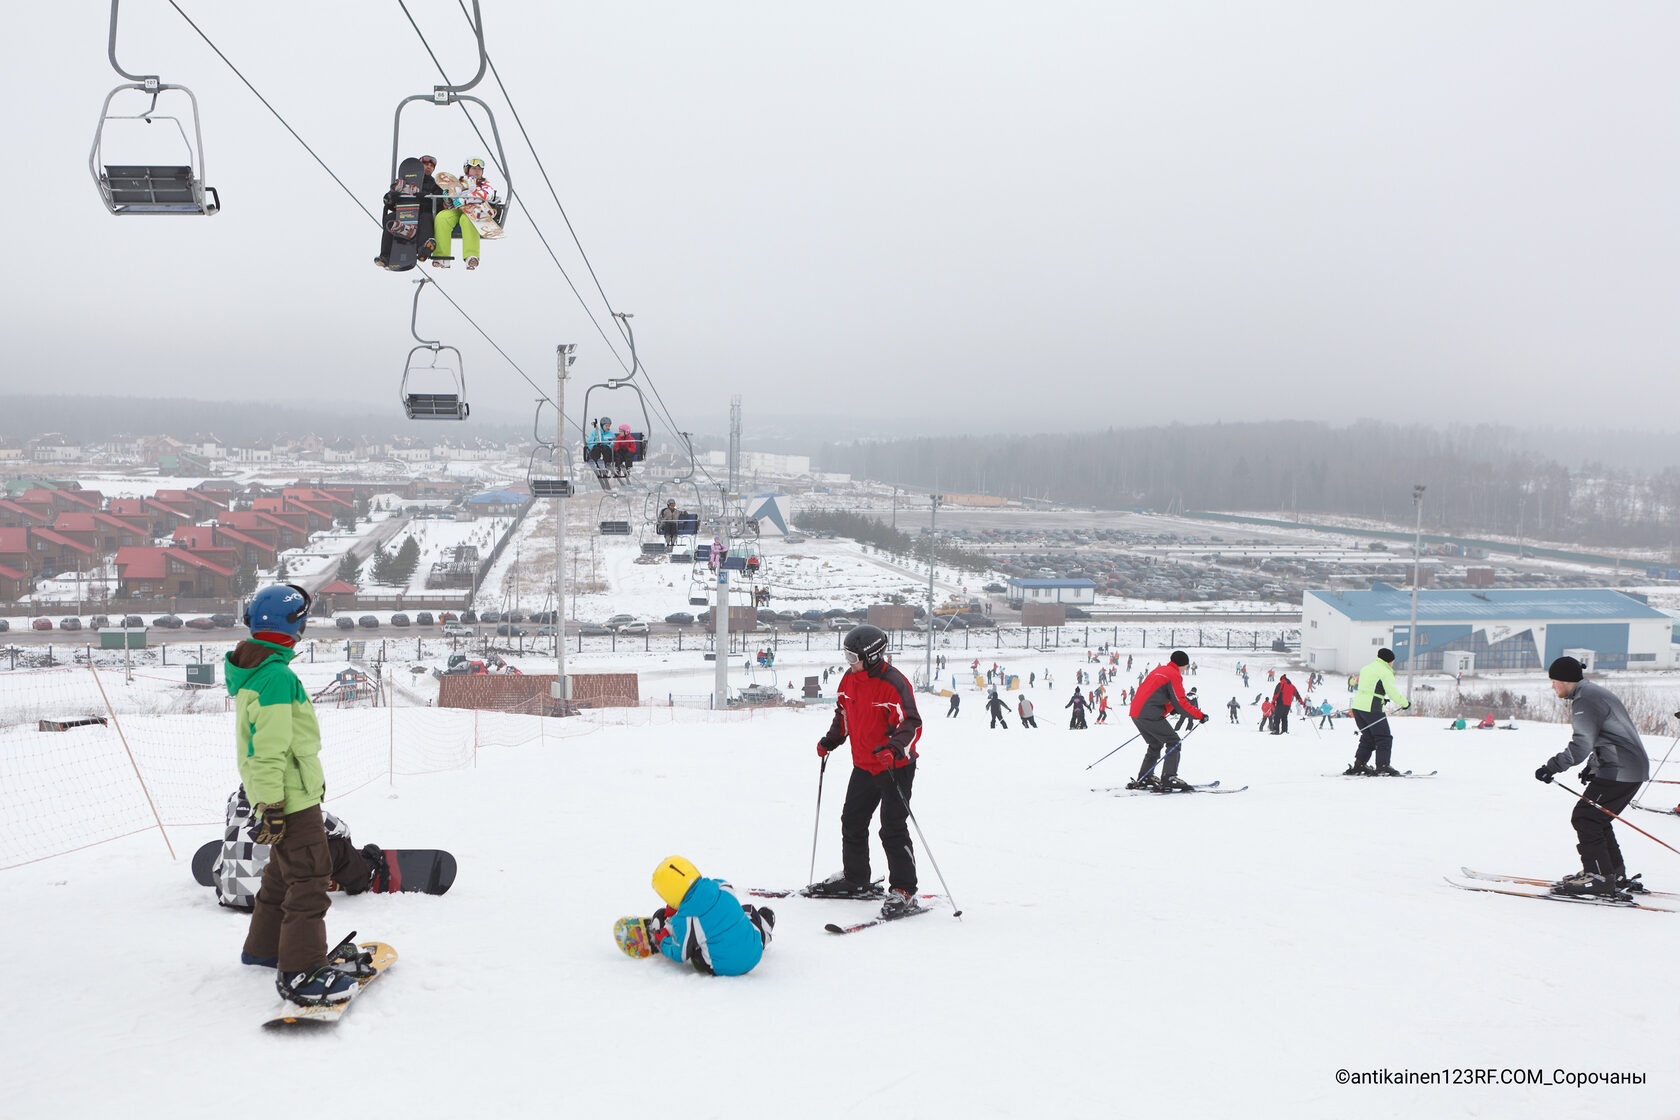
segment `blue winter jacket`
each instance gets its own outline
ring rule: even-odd
[[[667,924],[669,935],[661,940],[660,950],[673,961],[703,962],[715,975],[742,975],[754,968],[763,955],[764,939],[745,914],[727,882],[701,877],[692,886]]]

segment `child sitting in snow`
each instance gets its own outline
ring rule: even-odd
[[[700,972],[719,975],[743,975],[757,965],[770,942],[775,918],[772,909],[740,904],[726,881],[701,877],[694,865],[680,856],[663,859],[651,878],[654,891],[668,904],[647,920],[646,927],[650,944],[673,961],[687,962]]]

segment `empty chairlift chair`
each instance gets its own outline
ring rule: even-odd
[[[135,75],[123,70],[115,58],[118,0],[112,0],[108,54],[112,67],[129,82],[113,89],[105,98],[90,153],[89,168],[105,206],[114,215],[165,214],[211,216],[221,210],[216,188],[205,186],[203,143],[196,97],[188,87],[162,82],[157,75]],[[109,124],[136,120],[148,126],[163,122],[173,125],[179,145],[166,141],[160,146],[159,135],[148,128],[135,135],[144,135],[144,142],[132,148],[148,157],[145,162],[107,163],[106,141]],[[186,95],[194,128],[190,139],[180,117],[157,113],[160,95],[173,90]],[[128,91],[136,91],[151,98],[145,111],[133,114],[115,114],[110,110],[114,99]],[[128,144],[118,143],[118,148],[128,155]]]
[[[470,410],[464,398],[464,372],[460,351],[435,340],[421,339],[417,332],[417,312],[419,296],[429,280],[421,277],[417,282],[410,328],[418,344],[410,350],[406,361],[400,392],[407,418],[411,420],[466,420]]]

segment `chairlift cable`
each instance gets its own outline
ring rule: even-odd
[[[240,80],[293,136],[376,226],[380,225],[379,219],[368,209],[348,186],[343,182],[273,106],[254,86],[174,0],[169,0],[170,4]]]
[[[330,167],[185,12],[175,0],[167,0],[170,4],[240,80],[345,192],[356,206],[378,227],[381,223]],[[435,278],[429,281],[457,311],[523,379],[553,404],[552,399],[461,306]],[[571,421],[581,437],[584,430],[575,419]]]

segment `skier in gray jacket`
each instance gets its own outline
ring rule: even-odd
[[[1623,812],[1649,774],[1649,761],[1637,728],[1621,701],[1605,687],[1583,679],[1584,667],[1576,659],[1562,655],[1549,666],[1548,673],[1555,694],[1571,702],[1572,736],[1567,747],[1536,770],[1535,778],[1550,784],[1554,775],[1585,761],[1580,777],[1586,787],[1571,816],[1584,869],[1552,885],[1553,893],[1626,898],[1628,893],[1646,890],[1636,877],[1627,877],[1624,861],[1612,829],[1612,815]]]

